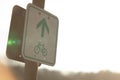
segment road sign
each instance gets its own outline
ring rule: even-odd
[[[23,57],[21,55],[22,51],[20,50],[22,50],[22,46],[23,34],[24,28],[25,16],[26,10],[22,8],[21,7],[16,5],[17,6],[14,6],[12,14],[11,22],[10,27],[8,40],[7,45],[6,54],[8,58],[19,61],[24,62],[25,61]]]
[[[25,26],[24,33],[23,43],[22,52],[23,57],[26,59],[40,63],[46,64],[49,65],[53,65],[55,64],[56,54],[57,41],[58,31],[58,18],[50,13],[32,4],[28,4],[26,14]]]

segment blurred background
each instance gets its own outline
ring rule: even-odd
[[[102,71],[107,70],[107,72],[113,74],[110,71],[118,73],[120,72],[120,43],[120,1],[118,0],[46,0],[45,5],[45,10],[55,15],[59,18],[59,30],[58,41],[57,52],[56,63],[54,67],[43,65],[41,65],[40,69],[46,70],[46,68],[48,72],[56,70],[61,72],[61,73],[66,75],[67,74],[71,72],[80,73],[78,72],[92,73],[90,72],[96,73]],[[22,63],[8,59],[6,56],[6,50],[8,34],[10,26],[12,11],[14,5],[18,5],[26,9],[27,4],[32,2],[32,0],[0,0],[0,45],[0,62],[5,65],[14,65],[14,70],[16,67],[24,67],[24,63]]]

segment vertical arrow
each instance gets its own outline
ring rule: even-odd
[[[37,25],[36,28],[39,29],[37,28],[42,27],[41,30],[41,37],[44,37],[45,32],[45,28],[47,32],[49,35],[49,29],[46,21],[44,17]]]

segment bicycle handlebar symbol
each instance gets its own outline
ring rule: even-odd
[[[36,45],[35,44],[34,51],[36,54],[42,54],[42,56],[47,56],[48,51],[47,50],[45,47],[45,45],[40,42]]]

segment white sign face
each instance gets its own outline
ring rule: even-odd
[[[40,63],[41,63],[49,65],[53,65],[55,64],[56,54],[57,41],[58,31],[58,18],[55,16],[46,11],[45,11],[42,9],[32,4],[28,4],[27,8],[25,24],[24,35],[23,41],[22,54],[25,59],[26,59]]]

